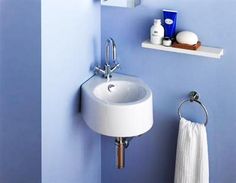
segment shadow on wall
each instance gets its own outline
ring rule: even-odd
[[[100,152],[100,137],[95,132],[91,131],[82,118],[81,113],[80,115],[81,105],[81,85],[80,87],[75,94],[73,99],[72,108],[71,119],[73,119],[68,121],[72,124],[70,124],[69,131],[66,133],[70,134],[70,141],[69,143],[73,146],[69,145],[67,151],[69,151],[77,158],[74,158],[72,168],[74,165],[74,168],[80,173],[77,175],[81,175],[79,180],[81,180],[90,182],[90,180],[95,178],[99,183],[100,177]]]
[[[92,39],[93,45],[93,46],[92,50],[94,58],[93,59],[91,62],[90,67],[88,68],[91,73],[91,75],[85,78],[82,82],[74,98],[74,109],[73,113],[76,114],[81,112],[81,109],[82,105],[81,101],[82,93],[81,95],[82,85],[86,82],[90,79],[90,78],[94,76],[95,68],[96,66],[100,65],[101,60],[100,55],[100,41],[98,41],[95,37]],[[79,60],[78,61],[79,63]]]
[[[155,112],[154,117],[155,122],[153,127],[149,133],[141,137],[142,144],[138,145],[132,154],[136,153],[138,148],[142,147],[146,147],[147,151],[143,152],[139,151],[140,155],[139,154],[139,159],[144,162],[139,162],[144,167],[148,167],[149,174],[146,178],[144,175],[144,180],[137,180],[137,183],[140,183],[146,180],[147,177],[151,178],[146,182],[156,182],[153,180],[158,180],[161,182],[173,182],[174,179],[175,165],[176,150],[178,133],[179,123],[175,116],[169,116],[168,119],[159,117],[164,115],[163,114]],[[131,165],[135,168],[139,165],[135,163],[135,165]],[[134,175],[135,179],[135,173]],[[141,171],[143,170],[138,170]]]
[[[90,68],[89,68],[92,74],[94,73],[94,71],[95,67],[101,64],[100,51],[100,46],[95,38],[93,38],[93,51],[94,59],[90,66]],[[82,83],[85,83],[88,79],[84,82]]]
[[[102,136],[103,141],[102,146],[102,170],[106,167],[106,171],[102,171],[102,179],[105,182],[112,182],[115,175],[116,182],[130,182],[131,179],[132,182],[141,183],[146,182],[153,183],[157,181],[164,182],[173,182],[174,178],[175,166],[176,148],[177,144],[178,128],[179,123],[175,116],[170,116],[169,119],[164,118],[160,119],[163,114],[159,114],[162,112],[154,113],[155,114],[154,118],[155,120],[153,128],[148,132],[140,137],[135,138],[131,141],[130,145],[126,151],[126,167],[121,171],[115,168],[115,154],[114,139],[106,136]],[[136,168],[141,166],[143,168]]]

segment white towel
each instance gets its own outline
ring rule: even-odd
[[[194,123],[183,118],[180,119],[179,130],[177,148],[176,158],[175,173],[175,183],[209,183],[209,167],[208,152],[207,137],[205,125],[203,124]]]

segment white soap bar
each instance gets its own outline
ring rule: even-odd
[[[183,44],[187,44],[192,45],[197,44],[198,40],[198,36],[194,33],[189,31],[181,31],[183,32],[179,32],[176,37],[177,42]]]

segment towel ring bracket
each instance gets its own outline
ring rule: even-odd
[[[181,102],[178,108],[178,113],[180,118],[182,118],[181,112],[181,108],[183,105],[184,104],[187,102],[195,102],[199,104],[203,109],[205,113],[205,117],[206,119],[204,125],[206,126],[208,122],[208,112],[206,108],[199,100],[200,96],[198,92],[194,91],[191,91],[189,94],[189,99],[185,100]]]

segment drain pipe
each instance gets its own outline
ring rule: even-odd
[[[125,167],[125,149],[129,146],[129,142],[131,141],[133,137],[129,138],[121,137],[117,137],[115,141],[116,147],[116,167],[119,169],[121,169]]]

